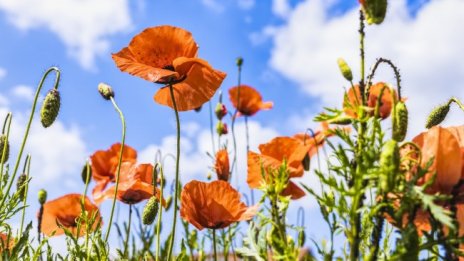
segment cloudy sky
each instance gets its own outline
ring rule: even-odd
[[[35,119],[25,153],[32,153],[32,196],[42,187],[48,188],[50,199],[66,193],[83,191],[80,172],[86,158],[98,149],[105,149],[120,139],[121,126],[118,117],[110,103],[104,101],[96,91],[98,83],[105,82],[113,86],[117,100],[126,117],[128,125],[127,143],[137,149],[141,161],[151,162],[157,149],[162,149],[165,154],[175,152],[175,124],[172,110],[154,103],[152,96],[159,87],[118,71],[111,58],[111,54],[126,46],[132,37],[147,27],[166,24],[182,27],[191,31],[200,48],[199,55],[228,75],[222,86],[225,103],[229,106],[227,90],[238,82],[235,61],[239,55],[245,59],[241,81],[257,88],[266,100],[274,101],[274,110],[259,113],[250,120],[251,149],[277,135],[289,135],[319,126],[311,120],[325,106],[340,106],[343,90],[346,84],[338,71],[336,59],[343,56],[353,69],[355,76],[359,75],[357,20],[357,0],[272,0],[265,1],[247,0],[157,0],[0,0],[0,120],[9,111],[13,111],[12,139],[14,156],[23,134],[35,88],[43,73],[50,66],[59,66],[62,71],[61,93],[62,105],[58,122],[45,131]],[[378,57],[390,58],[402,70],[403,95],[408,97],[408,105],[412,115],[409,138],[422,131],[426,116],[432,107],[453,96],[464,99],[464,89],[461,83],[464,78],[464,34],[459,33],[459,26],[464,24],[464,0],[391,0],[384,24],[367,28],[366,50],[368,66]],[[184,182],[193,179],[205,179],[212,162],[205,152],[211,150],[209,131],[209,114],[206,106],[200,113],[190,112],[181,113],[182,135],[181,175]],[[314,203],[304,197],[293,205],[307,207],[306,223],[321,224]],[[394,83],[393,72],[382,68],[376,79]],[[245,151],[243,121],[238,121],[239,150]],[[455,109],[445,125],[459,124],[463,114]],[[245,179],[245,156],[240,154],[239,177]],[[30,218],[34,216],[37,207],[35,197],[31,198]],[[314,183],[312,175],[308,172],[302,181],[310,185]],[[308,233],[319,236],[323,231],[308,228]],[[244,183],[238,183],[239,189],[245,193],[249,193]],[[107,202],[102,207],[107,210],[111,203]],[[52,87],[50,81],[43,92]],[[217,102],[218,96],[214,96],[213,105]]]

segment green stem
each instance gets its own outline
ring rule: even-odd
[[[23,206],[21,219],[20,228],[19,232],[20,234],[18,238],[23,235],[22,234],[24,224],[27,200],[28,190],[29,177],[30,173],[31,156],[28,154],[26,157],[24,174],[25,173],[26,175],[25,184],[23,199]]]
[[[128,253],[128,245],[130,237],[131,226],[132,212],[132,204],[129,204],[129,215],[127,228],[126,233],[126,238],[124,244],[124,257],[127,257]]]
[[[249,135],[248,120],[248,116],[245,116],[245,123],[246,139],[246,145],[247,155],[249,151]],[[254,195],[254,191],[251,187],[250,189],[251,201],[252,205],[254,205],[255,200]]]
[[[210,132],[212,144],[212,150],[214,156],[216,154],[215,149],[214,133],[213,128],[213,119],[212,108],[211,101],[208,102],[209,106],[209,111],[210,127]]]
[[[5,145],[3,148],[2,154],[2,158],[0,160],[0,191],[4,190],[3,189],[3,174],[6,155],[7,147],[9,136],[12,118],[12,114],[13,113],[9,112],[6,117],[3,126],[2,131],[2,135],[4,135],[5,133],[5,127],[6,129],[6,133],[5,138],[6,137],[5,141]]]
[[[29,119],[20,149],[16,161],[14,168],[13,173],[9,182],[3,198],[0,204],[0,209],[2,209],[8,194],[9,194],[11,188],[16,176],[27,139],[31,126],[37,102],[40,92],[47,77],[53,70],[56,74],[54,85],[54,89],[57,89],[60,81],[60,70],[56,67],[50,67],[44,74],[40,82],[36,91]]]
[[[464,104],[458,99],[454,97],[452,97],[449,102],[449,103],[454,102],[457,104],[460,109],[464,111]]]
[[[115,192],[113,198],[112,206],[111,211],[110,218],[108,224],[107,232],[106,233],[104,242],[108,242],[109,237],[112,225],[113,217],[116,204],[116,199],[119,186],[120,174],[120,170],[121,166],[124,147],[125,143],[126,129],[126,124],[124,116],[122,112],[118,106],[117,105],[113,97],[109,97],[115,109],[119,114],[121,120],[122,128],[122,134],[121,145],[116,173],[116,177]]]
[[[164,174],[162,166],[160,164],[160,173],[161,177],[160,190],[160,199],[159,216],[157,224],[157,230],[156,228],[157,238],[157,244],[156,261],[160,260],[159,259],[161,249],[160,246],[160,237],[161,231],[162,211],[163,207],[162,204],[163,200],[164,182]]]
[[[217,261],[217,257],[216,242],[216,229],[213,229],[213,241],[214,257],[214,261]]]
[[[238,108],[240,108],[240,102],[241,72],[241,66],[238,66],[238,85],[236,100],[237,98],[237,106],[232,116],[231,129],[232,136],[233,140],[234,152],[234,158],[231,167],[231,174],[234,175],[234,167],[235,167],[237,160],[237,146],[235,132],[235,125],[236,117],[238,112]],[[238,175],[235,175],[236,177],[236,183],[238,187]]]
[[[87,159],[85,167],[86,173],[86,178],[85,182],[84,193],[81,200],[81,205],[82,213],[85,213],[85,200],[87,193],[88,187],[90,180],[90,165],[88,160]],[[89,238],[89,231],[91,226],[88,215],[86,215],[86,227],[85,244],[86,256],[86,260],[90,260]]]
[[[363,105],[365,105],[367,101],[367,95],[365,89],[364,90],[365,84],[365,51],[364,46],[365,34],[364,30],[365,26],[364,21],[364,15],[362,10],[360,10],[360,27],[359,31],[360,37],[360,50],[361,64],[360,62],[361,73],[360,90],[362,98]]]
[[[180,154],[180,122],[179,115],[175,98],[172,84],[169,84],[170,93],[175,113],[176,121],[177,133],[176,131],[177,136],[176,159],[176,163],[175,186],[174,204],[173,217],[173,223],[171,232],[171,236],[169,246],[167,260],[169,261],[171,260],[174,243],[175,238],[175,234],[177,219],[179,186],[179,176]]]

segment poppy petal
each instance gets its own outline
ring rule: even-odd
[[[299,199],[305,196],[305,192],[298,186],[293,182],[289,181],[287,186],[282,193],[283,196],[291,196],[291,200],[292,198],[294,200]]]

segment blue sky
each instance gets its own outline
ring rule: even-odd
[[[80,1],[70,0],[0,0],[0,120],[9,111],[13,111],[15,119],[13,144],[18,144],[24,128],[24,118],[30,106],[30,96],[43,73],[49,66],[56,65],[62,69],[61,95],[62,105],[58,123],[45,132],[36,124],[27,148],[33,158],[33,177],[32,196],[40,187],[47,187],[51,199],[66,193],[81,191],[80,172],[86,158],[96,149],[105,149],[120,139],[120,122],[110,103],[104,101],[96,91],[98,83],[105,82],[113,86],[118,103],[124,112],[128,123],[127,143],[138,150],[142,161],[151,161],[157,148],[174,153],[175,122],[172,110],[154,103],[152,98],[158,86],[118,71],[111,58],[111,54],[126,46],[132,37],[147,27],[165,24],[175,25],[190,30],[200,47],[199,55],[228,75],[221,88],[229,109],[227,89],[237,83],[235,60],[240,55],[245,60],[241,82],[258,88],[265,100],[272,100],[275,105],[273,110],[258,113],[250,122],[252,143],[252,149],[278,135],[292,135],[307,128],[318,128],[311,120],[323,106],[340,106],[343,87],[347,87],[336,66],[336,58],[344,56],[357,76],[357,0],[308,0],[304,1],[284,0],[181,0],[177,1],[119,0]],[[464,77],[463,53],[464,36],[456,32],[456,27],[464,22],[464,2],[459,0],[392,0],[384,25],[367,28],[367,62],[372,63],[378,55],[390,58],[397,63],[404,74],[403,81],[410,108],[417,117],[411,120],[410,138],[421,131],[427,112],[450,96],[464,97],[461,81]],[[182,158],[184,182],[193,179],[204,179],[212,163],[204,152],[210,149],[208,126],[208,112],[206,106],[200,113],[188,112],[181,114],[184,152]],[[308,213],[318,213],[309,199],[303,199],[294,204],[308,207]],[[377,79],[393,82],[393,75],[384,69]],[[240,147],[244,147],[243,122],[237,125]],[[302,182],[313,184],[315,179],[308,172]],[[457,111],[446,124],[459,123]],[[241,175],[246,175],[244,164],[238,167]],[[35,198],[29,213],[34,216]],[[246,192],[246,184],[240,183],[241,190]],[[320,224],[318,215],[311,223]],[[215,95],[213,105],[218,101]]]

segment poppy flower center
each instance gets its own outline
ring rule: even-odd
[[[163,69],[172,71],[176,71],[175,70],[174,66],[170,64],[171,65],[167,65],[162,68]]]
[[[72,215],[68,215],[61,217],[57,218],[57,222],[65,227],[77,227],[76,217]]]

